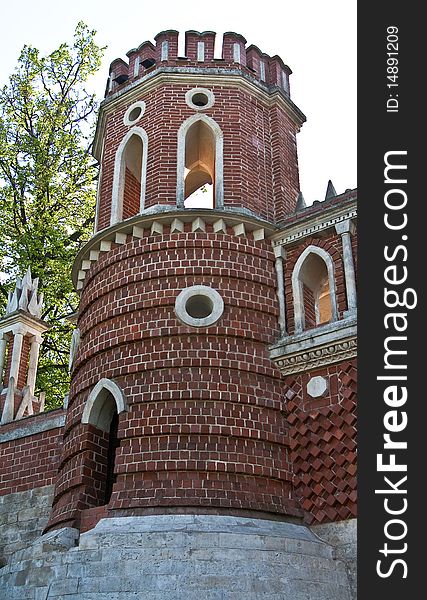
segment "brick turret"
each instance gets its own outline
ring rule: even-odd
[[[356,190],[338,194],[329,180],[324,201],[307,206],[299,186],[296,135],[305,118],[289,97],[289,67],[277,56],[270,57],[234,31],[224,34],[220,60],[214,57],[215,32],[185,32],[185,56],[178,56],[179,32],[167,30],[111,64],[106,96],[100,108],[94,150],[100,169],[94,236],[78,251],[72,277],[80,300],[70,352],[71,388],[63,408],[47,415],[32,415],[36,355],[33,336],[47,327],[40,319],[41,300],[30,274],[19,282],[0,325],[5,360],[0,447],[4,455],[0,503],[12,504],[12,492],[27,510],[21,512],[47,536],[19,554],[24,562],[10,565],[4,589],[13,598],[22,584],[44,590],[47,596],[115,593],[167,598],[207,597],[306,598],[354,600],[354,544],[356,505]],[[14,530],[3,557],[26,545]],[[33,516],[40,503],[31,494],[38,485],[45,498],[38,520]],[[32,403],[16,405],[26,384]],[[47,507],[53,494],[52,510],[47,521]],[[30,414],[22,424],[15,419]]]

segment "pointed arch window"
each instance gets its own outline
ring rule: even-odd
[[[82,417],[82,423],[94,426],[93,434],[96,442],[93,459],[96,463],[97,467],[93,475],[91,502],[92,506],[101,506],[109,503],[115,481],[115,468],[116,452],[119,445],[118,430],[119,414],[127,409],[124,396],[120,388],[113,381],[106,379],[101,379],[93,389],[86,402]]]
[[[133,127],[127,134],[122,141],[116,153],[114,173],[111,214],[111,225],[138,214],[144,209],[145,201],[146,174],[147,164],[148,137],[144,129],[140,127]]]
[[[177,195],[177,206],[189,208],[222,208],[223,204],[223,137],[221,129],[213,119],[203,114],[195,114],[181,125],[178,135]]]
[[[292,284],[295,320],[295,333],[337,320],[338,316],[336,299],[333,261],[330,255],[324,250],[316,246],[308,246],[298,259],[295,265],[292,276]]]

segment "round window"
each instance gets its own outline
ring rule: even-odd
[[[215,100],[214,95],[211,91],[205,88],[193,88],[187,92],[185,98],[187,105],[191,108],[195,110],[202,110],[207,109],[213,106]]]
[[[146,106],[144,101],[139,101],[132,104],[127,110],[124,116],[123,121],[125,125],[130,126],[134,124],[139,121],[142,117],[145,111]]]
[[[204,327],[209,326],[216,322],[223,314],[224,306],[222,298],[218,292],[209,286],[197,285],[181,291],[176,300],[175,305],[175,312],[180,321],[185,324],[197,327]]]
[[[207,105],[209,101],[209,100],[208,96],[204,93],[196,93],[192,96],[191,100],[193,104],[199,107],[203,107]]]

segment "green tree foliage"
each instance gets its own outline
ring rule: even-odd
[[[80,21],[76,28],[72,45],[62,44],[48,56],[41,56],[39,50],[26,45],[20,55],[17,67],[9,82],[0,92],[0,295],[0,314],[3,314],[8,291],[13,288],[16,275],[23,275],[30,265],[33,277],[40,277],[40,289],[44,294],[43,318],[49,322],[51,329],[46,333],[41,350],[36,391],[46,390],[47,407],[54,407],[61,404],[69,386],[68,359],[71,332],[73,327],[65,317],[75,311],[78,303],[71,281],[71,271],[73,260],[79,248],[92,234],[95,203],[95,182],[98,171],[97,165],[90,153],[96,103],[94,95],[88,92],[85,86],[88,80],[99,68],[104,49],[97,46],[94,40],[95,33]]]

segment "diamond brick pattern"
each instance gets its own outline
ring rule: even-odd
[[[350,361],[323,370],[321,375],[336,380],[338,395],[330,398],[330,404],[315,410],[310,410],[310,399],[304,392],[304,375],[290,378],[286,381],[287,385],[295,394],[286,396],[292,398],[287,404],[288,420],[291,425],[290,436],[291,461],[294,468],[295,497],[300,501],[305,514],[305,521],[310,524],[334,521],[356,517],[356,416],[355,412],[356,406],[357,371],[355,361]]]

